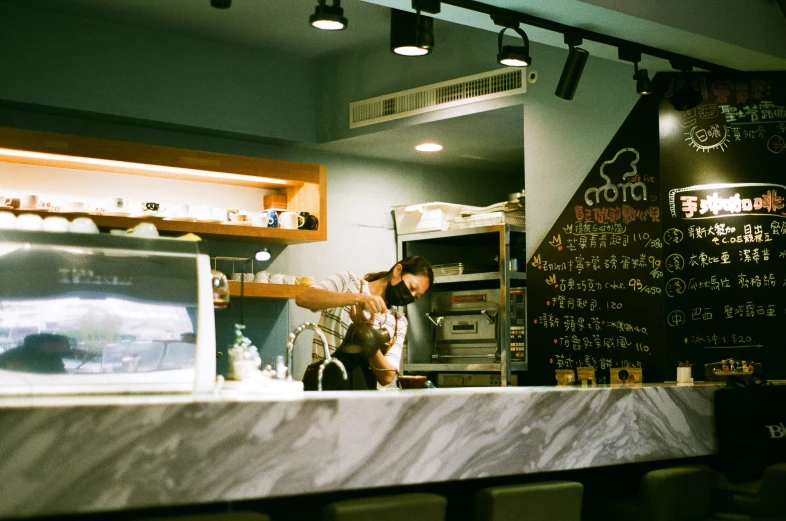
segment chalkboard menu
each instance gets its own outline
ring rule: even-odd
[[[528,264],[528,340],[530,381],[537,385],[555,385],[555,369],[593,367],[599,383],[609,382],[609,369],[613,367],[642,367],[644,380],[663,380],[663,319],[662,212],[658,160],[658,100],[642,97],[603,153]]]
[[[786,156],[783,149],[786,132],[786,73],[740,73],[733,75],[699,75],[695,85],[702,93],[703,101],[695,109],[677,112],[669,101],[677,82],[670,83],[659,109],[661,182],[663,198],[664,291],[666,367],[675,367],[679,361],[695,362],[693,378],[704,378],[703,364],[730,359],[761,363],[767,378],[786,378],[786,349],[782,330],[786,316]]]

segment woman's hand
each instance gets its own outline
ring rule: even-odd
[[[357,306],[362,310],[373,314],[380,313],[387,313],[388,309],[384,299],[381,296],[371,295],[360,294],[361,299]]]
[[[355,325],[359,325],[365,323],[370,323],[372,315],[367,316],[366,312],[361,309],[360,305],[353,305],[349,307],[349,314],[350,318]]]

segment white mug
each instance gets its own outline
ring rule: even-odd
[[[286,229],[297,229],[299,223],[298,214],[295,212],[285,211],[278,214],[278,222],[279,228]]]
[[[256,273],[254,278],[254,282],[263,283],[268,283],[269,281],[269,273],[265,271],[261,271]]]
[[[191,212],[189,203],[180,203],[175,205],[171,209],[172,214],[177,217],[189,217]]]
[[[109,206],[109,211],[119,211],[126,210],[129,206],[129,200],[121,197],[111,198]]]
[[[270,283],[277,284],[283,284],[284,282],[284,275],[280,273],[276,273],[269,276],[269,279]]]
[[[33,209],[38,207],[39,200],[38,195],[32,194],[28,194],[20,197],[20,208],[25,209]]]

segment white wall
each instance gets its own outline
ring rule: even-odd
[[[637,101],[632,65],[618,63],[589,57],[573,100],[567,102],[554,94],[568,51],[533,43],[531,53],[534,63],[532,69],[539,72],[537,83],[529,85],[524,108],[524,140],[525,182],[527,197],[527,251],[530,256],[536,249]]]

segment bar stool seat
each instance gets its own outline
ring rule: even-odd
[[[635,519],[645,521],[683,521],[699,519],[708,515],[710,508],[710,491],[712,479],[712,473],[709,467],[702,465],[685,465],[653,470],[645,473],[640,479],[636,491],[631,495],[618,496],[614,495],[595,495],[588,497],[588,513],[592,519]]]
[[[447,503],[446,498],[437,494],[427,493],[411,493],[395,495],[371,497],[347,500],[330,503],[323,508],[321,514],[321,521],[444,521]]]
[[[200,514],[178,515],[149,518],[145,518],[139,521],[271,521],[269,516],[263,513],[238,511],[240,512],[224,512]]]
[[[475,497],[475,521],[481,521],[580,521],[582,508],[583,485],[577,482],[565,481],[544,482],[502,486],[485,488],[478,491]]]

